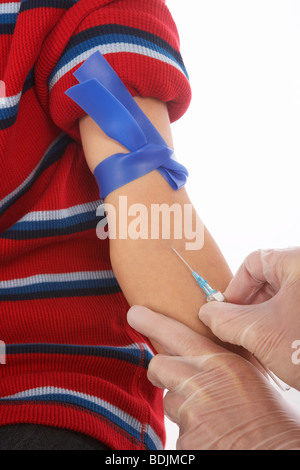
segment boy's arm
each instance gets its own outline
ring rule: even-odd
[[[181,253],[191,266],[220,291],[224,291],[232,277],[230,270],[221,253],[208,231],[204,230],[204,246],[200,249],[186,251],[185,244],[192,241],[184,238],[184,229],[182,239],[173,239],[173,225],[171,217],[171,239],[162,239],[161,234],[159,239],[151,239],[151,204],[180,205],[183,213],[184,204],[191,204],[185,189],[174,191],[157,170],[152,172],[114,191],[104,201],[114,206],[117,212],[117,221],[119,220],[119,196],[127,196],[127,208],[134,204],[142,204],[148,209],[148,239],[133,239],[129,237],[125,239],[110,239],[110,255],[112,267],[121,288],[129,304],[142,305],[176,319],[197,331],[211,337],[212,333],[199,321],[198,314],[201,305],[205,303],[206,298],[188,270],[171,249],[172,245]],[[88,115],[80,119],[80,130],[85,157],[92,172],[102,160],[115,153],[129,153],[122,145],[106,136],[100,128]],[[160,133],[169,147],[173,148],[170,122],[166,104],[156,99],[135,97],[135,100]],[[201,224],[198,223],[198,239],[203,238]],[[128,225],[137,218],[138,213],[135,217],[127,217]],[[112,232],[114,220],[108,217],[109,225]],[[193,208],[194,231],[195,227],[196,212]],[[159,346],[155,344],[156,349],[160,352]],[[184,155],[180,160],[184,164]],[[117,223],[116,231],[117,235],[119,228]]]

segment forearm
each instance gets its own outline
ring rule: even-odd
[[[169,206],[176,205],[181,209],[174,218],[184,216],[184,204],[191,204],[185,190],[173,191],[158,172],[153,172],[112,193],[105,201],[116,208],[116,235],[120,228],[118,221],[120,216],[120,196],[126,197],[128,207],[138,203],[143,205],[148,215],[147,223],[149,235],[147,239],[133,239],[129,236],[125,239],[114,238],[110,240],[110,256],[113,269],[120,285],[130,305],[143,305],[155,311],[161,312],[186,324],[199,332],[209,331],[200,322],[198,316],[199,307],[205,302],[206,297],[194,280],[190,272],[172,251],[171,246],[175,247],[185,258],[191,266],[205,277],[211,285],[215,286],[222,291],[226,288],[231,278],[231,273],[221,253],[206,229],[204,233],[204,244],[201,249],[186,251],[186,243],[190,242],[183,233],[182,239],[175,239],[171,224],[170,238],[162,239],[162,226],[160,226],[160,239],[151,239],[151,228],[156,225],[151,215],[151,206],[165,203]],[[196,235],[200,242],[203,238],[203,230],[198,222],[198,231]],[[108,222],[110,229],[115,223],[108,214]],[[134,221],[134,217],[127,217],[127,227]],[[193,221],[197,214],[193,208]]]
[[[171,245],[180,251],[191,265],[196,270],[218,289],[224,291],[231,278],[231,272],[220,251],[207,230],[204,231],[204,245],[196,250],[185,251],[187,240],[184,233],[181,239],[174,239],[174,233],[171,229],[170,239],[163,239],[161,235],[156,239],[151,238],[151,209],[154,204],[167,204],[169,207],[176,203],[181,209],[181,214],[184,218],[184,205],[191,204],[185,189],[174,192],[158,171],[154,171],[114,191],[105,199],[105,203],[113,206],[116,211],[116,220],[108,214],[109,230],[117,235],[110,239],[110,254],[112,266],[121,288],[130,305],[139,304],[163,313],[184,323],[200,333],[212,336],[208,329],[198,320],[198,309],[207,299],[195,282],[190,273],[171,250]],[[89,117],[84,117],[80,123],[84,149],[91,171],[105,158],[115,153],[129,151],[117,143],[109,139]],[[166,105],[157,100],[134,98],[162,135],[169,147],[173,146]],[[120,213],[120,196],[126,197],[127,209],[134,204],[142,204],[148,215],[148,239],[134,239],[128,235],[128,227],[135,217]],[[199,222],[195,236],[199,240],[203,239],[202,227]],[[120,227],[127,235],[124,239],[118,237]],[[195,231],[196,211],[192,208]],[[123,227],[119,226],[120,214],[123,221]],[[185,225],[183,219],[179,224]],[[101,152],[99,145],[101,140]]]

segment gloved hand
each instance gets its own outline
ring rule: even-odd
[[[227,303],[221,303],[213,302],[202,307],[199,313],[199,317],[204,324],[208,326],[217,337],[223,341],[242,346],[250,352],[283,381],[296,389],[300,390],[300,355],[295,348],[300,348],[300,247],[291,249],[281,250],[256,251],[247,257],[225,292]]]
[[[179,425],[180,431],[177,447],[178,450],[275,449],[300,449],[300,421],[299,410],[288,403],[260,372],[257,368],[245,359],[217,345],[209,339],[200,335],[181,323],[145,308],[135,306],[130,309],[127,316],[129,324],[140,332],[160,344],[169,355],[159,353],[151,360],[148,371],[148,378],[156,386],[170,390],[164,397],[164,408],[168,417]]]

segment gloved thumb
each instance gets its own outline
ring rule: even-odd
[[[211,302],[206,304],[200,309],[199,318],[205,325],[209,327],[216,337],[225,342],[243,347],[254,354],[261,332],[262,325],[264,317],[265,304],[245,305],[239,305],[222,302]]]

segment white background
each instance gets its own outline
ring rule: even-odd
[[[171,125],[177,159],[187,167],[190,173],[187,189],[191,199],[199,214],[219,245],[233,272],[237,270],[244,258],[252,251],[259,248],[281,248],[300,245],[299,191],[300,183],[300,22],[300,0],[167,0],[167,5],[177,25],[181,42],[181,53],[190,78],[193,96],[190,108],[180,120]],[[178,432],[176,426],[167,420],[167,449],[175,449]],[[293,391],[285,393],[286,397],[300,402],[298,394]]]

